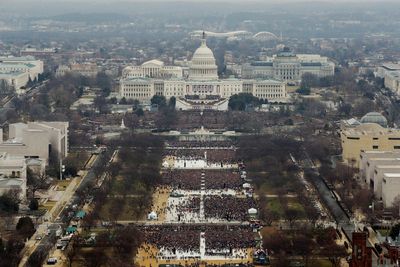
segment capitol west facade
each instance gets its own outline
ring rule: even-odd
[[[126,67],[123,71],[122,78],[120,82],[120,97],[128,99],[136,99],[142,102],[148,103],[154,95],[165,96],[167,100],[172,97],[176,98],[177,109],[206,109],[227,110],[229,97],[235,94],[242,93],[250,93],[259,98],[270,101],[278,101],[286,98],[286,86],[285,82],[271,79],[238,79],[234,78],[224,79],[219,79],[214,54],[207,45],[204,37],[200,46],[195,52],[190,63],[188,77],[183,77],[183,68],[176,66],[165,66],[163,62],[157,60],[153,60],[146,62],[140,66]]]

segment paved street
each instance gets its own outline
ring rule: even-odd
[[[76,178],[71,182],[65,191],[62,197],[56,204],[52,211],[45,215],[48,219],[48,221],[41,224],[37,227],[37,231],[35,233],[27,243],[23,251],[23,256],[21,261],[19,265],[21,267],[25,266],[27,261],[32,253],[36,250],[42,249],[47,250],[51,249],[55,243],[55,231],[64,225],[54,221],[62,221],[62,217],[57,220],[58,217],[69,203],[73,203],[77,199],[75,194],[77,190],[82,189],[95,179],[95,175],[93,169],[89,169],[82,179]],[[99,154],[94,160],[93,167],[98,165],[103,154]],[[37,235],[42,237],[41,241],[36,240]],[[50,213],[54,211],[58,211],[53,215]],[[50,230],[50,234],[46,235],[48,230]]]

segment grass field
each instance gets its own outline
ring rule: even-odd
[[[65,191],[65,190],[71,182],[71,180],[60,180],[58,181],[57,182],[57,191]]]
[[[50,210],[55,206],[56,202],[54,201],[47,201],[46,203],[39,206],[39,210]]]
[[[137,202],[135,197],[125,197],[126,201],[123,201],[119,198],[113,198],[109,197],[106,201],[102,207],[100,211],[100,217],[104,220],[110,221],[117,220],[125,221],[138,220],[146,220],[146,214],[150,211],[146,210],[139,210],[139,205]],[[113,209],[112,211],[113,206],[118,206],[119,211],[116,218]],[[114,201],[119,203],[113,204]]]
[[[261,186],[259,190],[260,194],[262,191],[262,193],[267,194],[276,194],[277,192],[277,188],[276,188],[272,185],[271,184],[269,181],[265,181]]]
[[[278,198],[268,198],[267,201],[267,208],[272,212],[278,214],[280,218],[284,217],[284,209],[282,206],[282,204]],[[298,211],[300,215],[300,218],[305,218],[305,214],[303,206],[298,202],[296,198],[287,198],[287,207],[290,208],[294,209]]]

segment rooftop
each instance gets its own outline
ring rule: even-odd
[[[384,176],[388,178],[400,178],[400,173],[384,173]]]
[[[368,113],[361,118],[360,122],[364,124],[367,123],[373,123],[378,124],[383,127],[386,128],[388,124],[387,119],[381,114],[377,112],[372,112]]]
[[[392,63],[385,63],[381,66],[387,70],[392,70],[392,71],[396,70],[400,70],[400,64]]]
[[[11,179],[5,178],[0,178],[0,188],[18,187],[19,187],[24,184],[24,183],[23,179],[15,178],[9,178]]]

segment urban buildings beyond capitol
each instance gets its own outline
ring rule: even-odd
[[[98,74],[99,70],[97,65],[93,63],[72,63],[74,64],[66,65],[61,65],[57,68],[56,73],[56,77],[60,77],[66,75],[67,73],[76,74],[77,74],[88,77],[94,77]]]
[[[33,81],[39,79],[39,74],[43,74],[43,62],[34,58],[35,57],[27,56],[25,57],[0,57],[0,80],[5,82],[14,89],[15,89],[17,93],[23,93],[19,89],[23,87],[28,83],[29,79]]]
[[[384,79],[384,83],[385,87],[390,89],[394,94],[399,95],[400,95],[400,64],[396,63],[385,63],[378,67],[376,73],[375,71],[375,76]]]
[[[38,79],[39,74],[43,74],[43,61],[39,60],[37,60],[33,57],[31,56],[28,56],[24,57],[0,57],[0,73],[15,72],[22,72],[27,73],[29,74],[29,78],[33,81],[33,80]]]
[[[188,77],[184,77],[181,67],[165,66],[161,61],[153,60],[145,63],[139,67],[128,67],[123,70],[123,76],[120,82],[120,98],[137,99],[143,102],[149,102],[154,95],[160,95],[164,96],[168,99],[172,97],[177,97],[177,109],[209,109],[226,110],[228,107],[228,100],[230,96],[240,93],[250,93],[259,98],[271,101],[278,101],[286,98],[286,90],[285,83],[281,81],[265,79],[254,79],[246,80],[233,78],[225,79],[219,79],[217,69],[216,61],[213,53],[206,43],[204,35],[200,46],[195,52],[189,65]]]
[[[300,83],[302,76],[306,73],[310,73],[315,75],[320,78],[334,75],[335,64],[326,57],[323,57],[319,55],[311,54],[294,54],[287,46],[279,53],[271,57],[264,61],[257,61],[245,64],[242,67],[242,78],[270,78],[280,80],[287,82]]]
[[[7,83],[7,85],[11,87],[16,90],[17,93],[19,93],[19,89],[20,89],[26,85],[29,81],[29,73],[21,71],[0,71],[0,81],[3,81]]]

